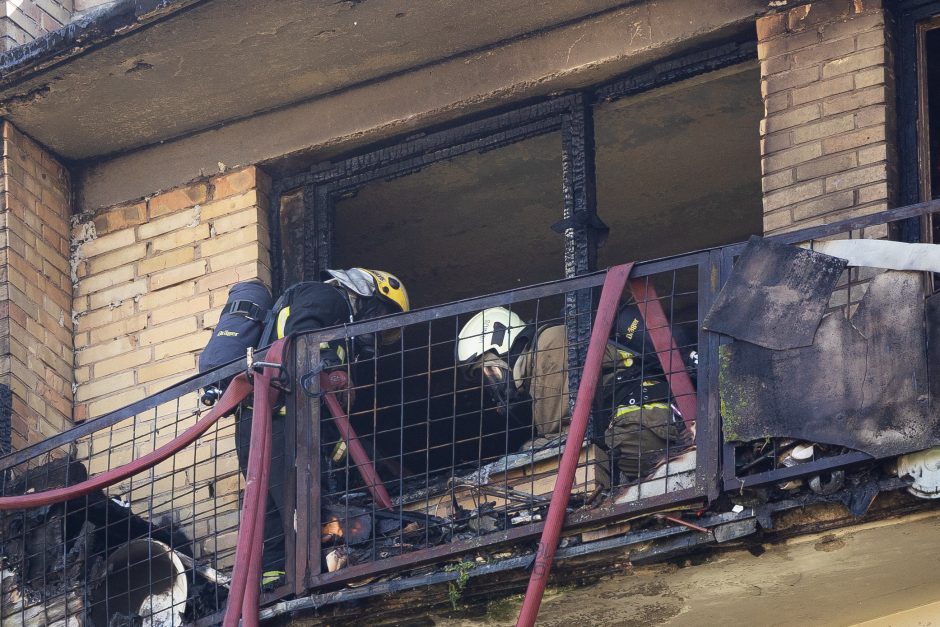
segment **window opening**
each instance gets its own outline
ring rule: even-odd
[[[595,131],[598,215],[611,228],[608,240],[598,251],[598,267],[605,267],[626,261],[652,259],[739,241],[763,231],[760,171],[759,128],[763,107],[759,90],[759,70],[749,63],[702,75],[635,96],[600,104],[595,109]]]

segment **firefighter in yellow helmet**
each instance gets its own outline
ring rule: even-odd
[[[387,272],[362,268],[353,268],[346,270],[327,270],[322,281],[308,281],[295,284],[284,291],[271,310],[272,314],[261,333],[260,346],[264,346],[277,338],[409,310],[410,304],[405,286],[396,276]],[[283,575],[285,563],[284,520],[290,520],[289,514],[282,519],[281,513],[285,511],[283,496],[284,470],[283,445],[285,414],[277,411],[273,417],[273,443],[269,495],[266,515],[263,583],[274,583]],[[320,345],[321,361],[324,366],[337,366],[373,354],[377,347],[393,344],[400,338],[398,330],[375,335],[360,336],[349,342],[338,341]],[[236,424],[236,446],[240,468],[246,472],[250,445],[252,412],[250,407],[244,406],[239,408]],[[248,319],[260,319],[260,310],[271,304],[269,299],[264,304],[248,302],[242,297],[235,298],[230,293],[231,304],[227,306],[220,321],[227,321],[234,315],[236,325]],[[244,354],[245,347],[239,343],[251,335],[223,331],[216,343],[228,340],[227,345],[206,350],[211,354],[219,353],[217,363],[225,363]]]
[[[273,334],[267,330],[261,344],[297,332],[310,331],[334,325],[358,321],[410,310],[409,298],[404,284],[394,275],[384,271],[361,268],[353,268],[346,270],[326,270],[323,282],[313,281],[297,283],[286,290],[274,305],[275,322]],[[383,332],[378,338],[358,336],[358,348],[368,354],[375,349],[376,344],[387,345],[394,344],[401,334],[396,330]],[[340,362],[345,361],[345,355],[340,355]]]

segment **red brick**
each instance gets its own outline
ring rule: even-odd
[[[234,171],[215,178],[210,181],[210,185],[213,191],[212,196],[213,200],[217,200],[241,194],[256,188],[256,178],[257,168],[253,166]]]
[[[785,33],[787,28],[787,17],[786,13],[778,13],[758,18],[756,23],[757,35],[759,42]]]
[[[149,214],[151,219],[197,205],[207,201],[208,191],[206,184],[198,184],[165,192],[152,197],[148,202]]]

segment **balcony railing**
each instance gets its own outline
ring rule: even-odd
[[[285,577],[267,589],[261,603],[291,610],[456,578],[461,574],[442,564],[464,555],[515,547],[519,550],[475,568],[472,576],[529,565],[565,446],[581,447],[565,530],[616,526],[623,520],[689,505],[695,517],[672,511],[658,526],[628,533],[622,543],[666,539],[698,529],[718,529],[755,513],[706,511],[721,494],[873,462],[872,456],[838,447],[816,447],[812,460],[794,467],[779,462],[788,443],[777,437],[758,444],[723,441],[719,394],[719,346],[731,340],[700,328],[744,245],[734,245],[635,265],[620,304],[635,304],[657,342],[649,341],[624,364],[622,354],[606,362],[584,442],[567,442],[563,416],[573,404],[605,272],[592,274],[309,333],[293,338],[290,353],[290,390],[283,411],[276,411],[272,481],[266,539],[268,553],[283,545]],[[34,625],[106,623],[128,616],[168,625],[217,622],[225,606],[239,520],[240,475],[235,440],[249,414],[243,411],[216,422],[198,441],[164,462],[105,490],[45,508],[0,513],[0,625]],[[198,391],[244,370],[244,363],[233,363],[0,459],[0,497],[70,485],[151,452],[193,425],[205,410],[198,402]],[[526,322],[529,333],[556,338],[527,355],[556,385],[552,386],[521,367],[502,391],[456,357],[455,344],[462,327],[479,311],[504,306]],[[926,219],[940,204],[928,203],[779,236],[790,244],[829,237],[884,237],[899,219]],[[866,273],[849,269],[829,306],[850,311],[864,290]],[[560,550],[559,558],[605,547],[611,540],[586,541]],[[339,365],[322,363],[323,346],[360,358]],[[649,386],[661,391],[631,407],[629,391]],[[401,338],[371,352],[362,350],[369,336]],[[509,394],[510,383],[527,389],[543,407]],[[690,545],[716,540],[714,533],[695,535]],[[393,571],[394,583],[367,583]],[[664,337],[677,351],[663,351]]]

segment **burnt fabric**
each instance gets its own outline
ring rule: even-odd
[[[873,278],[854,315],[849,320],[839,310],[824,317],[811,346],[778,351],[739,341],[721,347],[719,381],[724,432],[727,441],[748,441],[771,437],[783,437],[844,446],[883,458],[940,444],[940,415],[930,411],[926,357],[924,287],[921,273],[888,271]]]
[[[567,364],[567,338],[565,325],[556,325],[543,328],[537,332],[535,340],[518,357],[513,367],[513,376],[516,384],[532,398],[532,420],[538,435],[558,433],[570,423]],[[606,366],[598,386],[598,392],[604,389],[612,375],[613,366],[617,359],[617,348],[608,343],[603,362]]]
[[[199,372],[205,372],[245,356],[248,347],[257,347],[265,322],[265,318],[272,305],[272,297],[266,286],[259,281],[253,280],[234,284],[230,290],[222,313],[210,339],[199,358]],[[236,311],[231,311],[232,305],[236,305]]]
[[[768,348],[779,350],[811,345],[832,293],[847,264],[846,260],[752,236],[735,265],[732,273],[703,322],[703,328]]]

